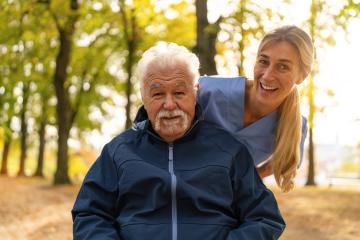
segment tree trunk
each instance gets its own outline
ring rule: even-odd
[[[308,173],[307,179],[306,186],[312,186],[316,185],[315,180],[315,168],[314,153],[313,134],[313,130],[310,126],[309,131],[309,144],[308,155],[309,160]]]
[[[65,125],[65,123],[60,123],[59,121],[58,126],[58,136],[59,134],[58,141],[57,162],[57,167],[56,172],[54,178],[54,183],[55,185],[62,184],[70,184],[71,182],[68,173],[68,146],[67,142],[69,137],[69,130]],[[59,118],[61,122],[61,120],[63,118]]]
[[[310,77],[307,96],[308,97],[309,109],[308,123],[309,127],[309,136],[308,157],[309,161],[308,170],[308,174],[307,179],[306,186],[311,186],[316,185],[315,180],[315,162],[314,151],[315,153],[313,138],[313,136],[314,116],[316,112],[316,108],[314,98],[314,93],[315,89],[314,82],[314,73],[312,73]]]
[[[1,167],[0,174],[5,175],[9,174],[8,173],[7,165],[8,163],[8,157],[10,148],[11,140],[7,139],[5,139],[4,146],[2,154],[2,162]]]
[[[34,176],[41,177],[43,177],[43,167],[44,159],[45,147],[46,141],[45,143],[46,125],[46,119],[43,119],[40,124],[39,133],[38,131],[39,137],[39,145],[38,156],[37,167]]]
[[[315,91],[315,87],[314,78],[316,69],[314,69],[310,76],[308,88],[307,93],[309,108],[308,124],[309,126],[309,144],[308,153],[309,165],[306,186],[316,185],[315,178],[315,152],[313,138],[314,117],[316,113],[316,107],[314,97]],[[309,20],[310,34],[311,37],[314,41],[315,33],[315,29],[317,16],[317,12],[316,1],[312,0],[311,9],[311,15]],[[317,58],[316,57],[316,50],[315,53],[315,57],[314,61],[316,62]]]
[[[121,18],[124,30],[124,38],[126,42],[127,46],[128,54],[126,62],[127,77],[126,86],[126,93],[127,103],[125,107],[126,112],[126,116],[125,129],[129,128],[132,124],[131,117],[131,108],[132,104],[131,100],[132,88],[133,90],[131,81],[133,73],[133,65],[135,61],[135,57],[136,45],[138,39],[137,32],[138,31],[137,26],[135,13],[133,7],[128,15],[126,8],[125,1],[121,0],[123,1],[119,1],[120,5],[120,10]]]
[[[245,48],[245,40],[247,37],[245,32],[246,32],[243,27],[243,23],[246,22],[245,16],[244,14],[246,10],[246,2],[245,0],[241,0],[240,3],[240,7],[239,20],[240,24],[239,25],[240,29],[241,39],[239,43],[238,44],[239,48],[240,60],[238,68],[238,72],[240,76],[245,76],[244,64],[245,58],[245,52],[244,54]]]
[[[72,32],[67,32],[63,29],[59,29],[60,39],[60,47],[59,52],[56,59],[56,66],[54,78],[54,83],[57,100],[56,112],[57,114],[58,140],[57,163],[57,167],[56,172],[54,178],[54,184],[70,184],[70,179],[68,175],[68,152],[67,142],[69,135],[70,128],[68,127],[70,124],[70,114],[71,110],[70,101],[65,83],[67,76],[67,68],[69,64],[70,60],[71,47],[72,43]]]
[[[127,129],[131,127],[132,125],[131,117],[130,115],[131,111],[131,107],[132,103],[131,104],[132,85],[131,81],[132,75],[133,60],[134,54],[134,48],[133,50],[134,43],[130,42],[132,43],[129,43],[129,50],[127,62],[127,71],[128,75],[126,85],[126,91],[127,103],[125,108],[126,110],[126,118],[125,129]]]
[[[63,184],[70,184],[71,182],[68,173],[68,147],[67,143],[72,125],[76,114],[70,103],[70,99],[68,89],[69,86],[64,86],[67,78],[67,69],[70,63],[71,52],[73,35],[75,30],[75,25],[77,21],[78,17],[77,11],[79,7],[78,0],[70,0],[71,4],[71,10],[74,11],[68,18],[64,27],[61,27],[58,21],[55,17],[59,34],[60,45],[59,48],[59,52],[56,58],[56,65],[54,79],[53,79],[57,101],[56,111],[58,132],[58,134],[57,168],[54,177],[54,185]]]
[[[26,116],[28,99],[30,90],[28,84],[29,83],[24,83],[23,90],[23,97],[22,108],[20,117],[21,121],[21,150],[19,166],[18,176],[25,176],[25,165],[27,154],[27,134],[28,136],[27,127],[28,127],[27,122]]]
[[[25,176],[25,168],[26,152],[27,148],[26,144],[27,132],[27,126],[25,118],[25,113],[24,111],[21,115],[21,150],[19,166],[19,170],[17,174],[19,176]]]
[[[71,183],[70,179],[68,175],[68,149],[67,142],[69,137],[69,133],[71,128],[71,116],[73,113],[70,103],[67,86],[66,88],[65,83],[67,76],[67,68],[70,62],[70,58],[72,42],[72,36],[73,36],[75,21],[70,27],[62,29],[58,29],[59,33],[60,43],[60,47],[59,52],[56,59],[56,65],[54,79],[54,83],[57,100],[56,112],[57,114],[58,140],[57,163],[57,167],[56,172],[54,178],[54,184],[67,184]]]
[[[219,31],[219,27],[220,19],[214,24],[209,24],[207,17],[207,0],[196,0],[195,3],[196,8],[197,30],[197,35],[196,44],[193,50],[198,56],[200,61],[200,74],[203,75],[205,74],[210,75],[216,75],[217,73],[215,60],[216,50],[216,44],[217,36]]]
[[[309,111],[308,121],[309,129],[309,136],[308,157],[309,161],[308,174],[307,179],[306,186],[309,186],[316,185],[315,180],[315,152],[313,138],[313,136],[314,116],[316,112],[316,108],[314,98],[314,93],[315,89],[314,82],[314,74],[312,73],[310,77],[307,96],[308,97]]]
[[[4,146],[2,154],[2,162],[1,167],[0,174],[7,175],[8,173],[8,167],[7,169],[8,162],[8,158],[10,147],[12,140],[12,131],[10,126],[12,117],[9,116],[9,117],[5,124],[4,129],[5,129],[4,136]]]

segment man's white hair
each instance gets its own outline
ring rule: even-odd
[[[138,63],[137,69],[140,82],[140,86],[141,94],[143,97],[144,89],[144,78],[150,64],[154,64],[161,68],[174,67],[180,63],[185,64],[190,74],[192,74],[193,79],[193,84],[195,84],[195,80],[199,79],[199,67],[200,65],[198,57],[183,46],[180,46],[175,43],[169,42],[163,42],[161,41],[152,47],[147,50],[143,53],[142,57]]]

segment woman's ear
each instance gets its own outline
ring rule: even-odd
[[[298,79],[294,82],[298,85],[301,84],[307,77],[309,74],[308,73],[306,74],[302,72],[300,72],[298,76]]]
[[[306,78],[301,78],[303,77],[299,78],[298,79],[295,83],[298,85],[302,83],[305,79]]]

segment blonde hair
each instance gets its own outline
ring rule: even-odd
[[[300,108],[300,102],[299,95],[296,85],[294,88],[278,108],[278,122],[276,134],[276,143],[272,158],[272,165],[275,178],[278,185],[284,193],[293,189],[294,185],[294,179],[296,175],[300,157],[300,147],[302,123]],[[262,40],[258,49],[258,55],[262,50],[263,48],[271,43],[285,41],[293,45],[298,52],[300,63],[300,74],[299,78],[303,80],[308,76],[311,70],[314,57],[314,49],[312,40],[306,32],[295,26],[285,26],[276,29],[266,35]]]

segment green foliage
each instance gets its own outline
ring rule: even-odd
[[[67,71],[66,88],[70,101],[71,110],[77,112],[73,127],[76,134],[71,137],[81,138],[82,133],[101,128],[102,120],[90,117],[93,112],[100,112],[104,119],[109,115],[105,106],[115,104],[113,96],[115,94],[125,97],[128,82],[126,81],[130,69],[132,74],[131,83],[133,87],[138,83],[135,73],[136,64],[143,52],[158,41],[172,41],[190,48],[195,45],[195,7],[186,0],[172,1],[148,0],[119,1],[99,0],[82,0],[77,11],[71,10],[70,0],[13,0],[11,1],[0,1],[0,33],[0,126],[4,138],[12,138],[17,136],[10,123],[18,119],[24,94],[23,89],[28,87],[29,101],[27,115],[30,120],[30,134],[34,135],[41,121],[45,121],[49,124],[56,125],[55,116],[56,99],[53,84],[55,62],[59,49],[59,28],[66,28],[68,21],[76,21],[70,63]],[[230,50],[240,55],[239,72],[244,73],[241,64],[250,58],[249,48],[262,37],[267,21],[274,19],[284,19],[276,10],[260,6],[258,1],[231,1],[235,8],[229,15],[221,17],[221,34],[228,37],[218,39],[217,52],[220,57]],[[349,19],[358,17],[360,9],[358,1],[343,1],[341,7],[335,10],[324,0],[314,1],[311,17],[304,24],[312,35],[317,49],[337,43],[333,33],[341,29],[346,32]],[[77,171],[82,172],[81,160],[71,160],[72,166],[70,172],[75,176]],[[134,44],[134,57],[129,64],[130,41]],[[312,84],[305,94],[314,93],[316,85]],[[315,102],[310,101],[314,111],[319,111],[323,106],[315,106]],[[141,101],[135,98],[133,112]],[[326,95],[333,96],[333,92],[329,89]],[[136,95],[138,89],[134,88],[131,94]],[[211,26],[205,31],[214,31]],[[224,58],[225,68],[227,63],[228,59]],[[308,123],[312,126],[312,117]],[[36,139],[33,135],[30,139]]]
[[[240,0],[237,4],[233,12],[227,17],[223,17],[220,34],[225,34],[227,37],[221,40],[218,44],[218,54],[223,55],[226,51],[231,50],[237,52],[239,56],[237,62],[238,74],[245,75],[244,62],[251,57],[250,56],[249,48],[260,39],[263,37],[265,31],[264,29],[265,23],[271,21],[276,16],[280,18],[284,17],[273,9],[261,5],[255,1],[250,1]],[[225,57],[224,62],[229,61]],[[233,47],[235,44],[236,48]]]

